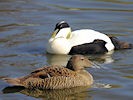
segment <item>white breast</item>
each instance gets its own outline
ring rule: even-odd
[[[47,52],[53,54],[68,54],[71,48],[71,46],[68,40],[63,37],[59,37],[57,38],[51,39],[48,41],[47,48]]]

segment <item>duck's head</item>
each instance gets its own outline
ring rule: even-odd
[[[90,67],[92,67],[92,63],[88,60],[88,58],[82,55],[73,55],[69,60],[66,67],[67,68],[75,71],[82,70],[85,68]]]
[[[64,21],[60,21],[62,22],[57,23],[55,27],[54,31],[51,37],[51,38],[55,38],[62,37],[68,39],[70,38],[71,34],[71,29],[69,25],[67,25],[69,24]]]

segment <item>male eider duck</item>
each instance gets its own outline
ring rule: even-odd
[[[85,56],[81,55],[73,55],[68,62],[66,68],[65,67],[54,65],[56,66],[48,66],[37,69],[29,74],[29,75],[18,78],[3,78],[3,80],[4,80],[10,84],[17,86],[22,86],[26,88],[33,89],[60,89],[76,87],[81,86],[86,86],[90,87],[91,86],[93,82],[93,78],[92,75],[85,70],[83,69],[86,67],[92,67],[92,65],[91,63]]]
[[[89,29],[84,29],[78,30],[71,32],[71,27],[64,21],[62,21],[58,23],[57,22],[54,32],[48,42],[47,47],[47,52],[53,54],[71,54],[69,55],[76,54],[94,54],[105,53],[114,50],[130,48],[132,48],[132,44],[131,44],[124,42],[120,41],[115,37],[109,37],[106,35],[102,33]]]

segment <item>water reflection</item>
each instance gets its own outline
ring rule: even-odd
[[[60,9],[69,10],[75,10],[79,11],[77,10],[82,11],[114,11],[119,12],[117,11],[122,12],[133,12],[133,9],[113,9],[109,8],[111,9],[107,8],[109,9],[99,8],[72,8],[64,6],[58,5],[50,5],[52,6]]]
[[[71,56],[72,55],[58,55],[46,54],[47,62],[48,64],[53,65],[60,65],[65,66],[66,65],[68,61]],[[96,55],[87,55],[88,59],[92,61],[97,64],[105,64],[112,63],[114,61],[112,57],[112,53],[108,54]]]
[[[92,87],[95,88],[122,88],[122,86],[121,85],[113,84],[106,84],[98,82],[95,82]]]
[[[47,41],[50,36],[54,26],[57,22],[61,20],[65,20],[69,22],[73,28],[73,30],[87,28],[93,29],[109,35],[118,37],[121,40],[133,43],[133,27],[133,0],[70,0],[9,0],[0,0],[0,62],[0,77],[13,77],[22,76],[28,73],[37,68],[45,66],[50,64],[55,65],[63,65],[65,66],[68,60],[72,56],[68,55],[54,55],[46,54],[45,49]],[[37,91],[31,91],[24,89],[12,88],[14,89],[9,88],[6,92],[4,91],[2,92],[6,93],[10,92],[12,94],[3,94],[0,92],[0,99],[5,100],[15,100],[20,99],[25,100],[34,100],[42,99],[77,99],[87,99],[91,98],[91,100],[124,100],[128,98],[128,100],[132,100],[133,98],[132,92],[133,74],[133,61],[132,63],[133,55],[133,49],[131,50],[115,51],[112,58],[112,54],[98,55],[86,55],[91,61],[102,66],[106,66],[106,69],[93,69],[88,71],[94,76],[95,81],[92,88],[80,89],[72,89],[56,91],[42,91],[38,90],[38,94]],[[1,79],[0,81],[0,90],[6,85]],[[31,96],[37,97],[37,99],[30,97]]]
[[[48,64],[53,65],[60,65],[65,66],[66,65],[68,61],[71,56],[69,55],[58,55],[46,54],[46,56]]]
[[[122,77],[129,79],[133,79],[133,75],[123,75]]]
[[[78,87],[66,89],[49,90],[41,90],[37,89],[33,90],[24,88],[25,87],[16,86],[12,86],[4,88],[2,91],[3,94],[16,93],[18,93],[25,94],[25,95],[37,98],[43,98],[45,100],[86,100],[84,99],[88,98],[86,99],[94,97],[91,94],[96,91],[95,88],[103,88],[107,89],[112,88],[122,88],[122,86],[121,85],[111,84],[104,84],[99,82],[95,82],[92,87]]]
[[[101,2],[102,1],[102,2],[112,2],[112,3],[118,3],[118,4],[133,4],[133,2],[130,2],[130,1],[118,1],[118,0],[91,0],[91,1],[100,1]],[[90,1],[90,0],[89,0]]]
[[[28,96],[31,96],[37,98],[43,98],[45,100],[75,100],[73,99],[80,100],[84,100],[86,97],[91,98],[93,97],[88,93],[91,93],[95,90],[88,90],[88,87],[78,87],[69,89],[53,90],[37,90],[39,89],[34,90],[24,89],[23,87],[19,87],[15,86],[13,87],[6,87],[6,88],[2,90],[3,94],[12,93],[20,93],[24,94]]]

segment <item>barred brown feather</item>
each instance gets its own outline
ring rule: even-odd
[[[90,67],[91,65],[89,60],[85,57],[81,55],[74,55],[69,61],[65,69],[64,67],[55,65],[56,66],[50,66],[39,68],[32,72],[28,75],[27,76],[13,79],[9,78],[7,79],[5,78],[4,80],[9,83],[14,85],[18,85],[23,86],[27,88],[31,88],[46,89],[58,89],[69,88],[81,86],[88,86],[92,84],[93,83],[93,79],[91,75],[85,69],[84,71],[84,67]]]

